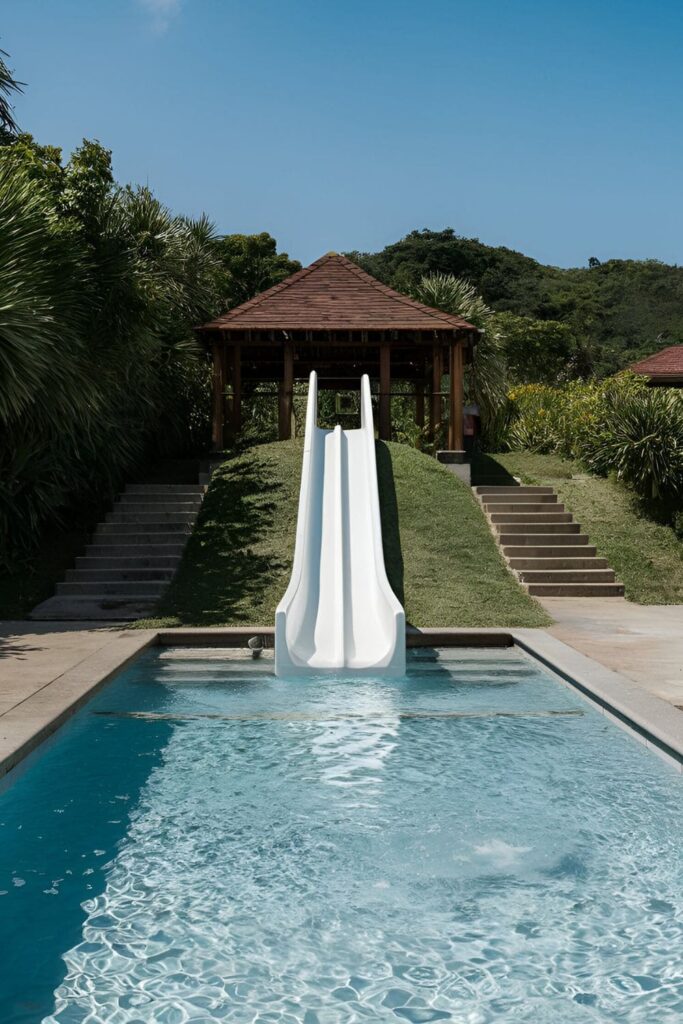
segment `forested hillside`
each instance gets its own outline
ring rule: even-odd
[[[655,260],[612,260],[602,263],[591,258],[586,268],[564,269],[543,265],[525,255],[503,247],[493,247],[456,235],[453,229],[415,231],[378,253],[353,252],[348,255],[376,277],[399,290],[411,291],[423,273],[441,272],[468,278],[494,309],[537,319],[561,321],[570,327],[578,345],[586,351],[593,372],[602,375],[617,371],[636,359],[671,344],[683,342],[683,267],[668,265]]]

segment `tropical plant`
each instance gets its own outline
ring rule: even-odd
[[[679,390],[644,388],[637,390],[632,389],[622,394],[619,401],[608,404],[605,410],[605,424],[599,444],[586,460],[589,467],[600,473],[613,472],[643,497],[657,499],[673,496],[683,497],[683,396]]]
[[[490,440],[499,434],[505,415],[507,390],[507,376],[502,332],[496,324],[494,313],[469,281],[447,274],[435,273],[422,277],[412,294],[415,298],[427,305],[461,317],[483,332],[475,349],[472,363],[466,372],[466,393],[468,400],[478,403],[484,432]]]
[[[107,499],[134,465],[155,451],[178,452],[203,443],[208,435],[209,379],[207,361],[192,338],[191,327],[218,312],[221,272],[213,230],[206,218],[195,221],[173,216],[145,189],[117,189],[110,174],[109,154],[96,143],[85,143],[63,170],[63,188],[55,194],[55,179],[32,173],[31,149],[3,148],[0,161],[0,498],[0,561],[7,564],[32,547],[42,525],[76,504]]]
[[[509,395],[513,417],[506,436],[509,448],[556,454],[579,461],[590,471],[603,475],[614,474],[643,498],[670,502],[683,496],[683,393],[674,389],[656,389],[648,386],[646,379],[627,372],[601,382],[571,382],[559,388],[536,384],[514,388]]]
[[[5,51],[0,50],[0,144],[5,144],[12,141],[19,131],[18,126],[15,120],[11,101],[13,94],[22,92],[22,84],[17,81],[5,62],[8,55]]]

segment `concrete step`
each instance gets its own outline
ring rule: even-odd
[[[129,484],[125,489],[124,494],[129,495],[140,495],[144,496],[144,500],[148,500],[149,495],[155,495],[159,494],[167,496],[190,495],[196,495],[203,496],[206,490],[206,486],[200,482],[196,484],[161,484],[157,483],[145,484]]]
[[[530,595],[534,596],[555,597],[601,597],[624,596],[624,584],[616,583],[563,583],[531,583],[526,586]]]
[[[551,532],[542,531],[527,533],[515,531],[511,533],[501,532],[498,538],[499,542],[507,553],[509,547],[514,546],[546,548],[550,546],[557,547],[588,545],[589,536],[578,533],[575,528],[579,524],[567,524],[573,528],[562,534],[556,528]]]
[[[174,511],[178,505],[182,508],[197,509],[201,504],[204,496],[200,493],[180,493],[172,495],[166,493],[150,492],[145,494],[135,493],[124,493],[117,498],[114,508],[123,506],[128,507],[132,505],[137,506],[150,506],[154,509],[161,506]]]
[[[555,503],[520,503],[498,502],[491,504],[485,501],[484,506],[486,512],[492,516],[496,515],[505,514],[524,515],[549,514],[553,515],[566,512],[563,504]]]
[[[592,583],[592,584],[615,583],[615,576],[612,569],[597,569],[557,570],[543,569],[541,570],[520,570],[519,575],[521,580],[526,583],[555,584]]]
[[[95,594],[83,597],[71,596],[54,596],[43,602],[31,611],[30,618],[34,620],[63,621],[97,621],[118,622],[133,621],[153,614],[157,599],[147,600],[135,596],[121,597]]]
[[[141,537],[144,539],[133,541],[131,538],[130,543],[146,543],[149,538],[164,536],[172,540],[189,535],[191,531],[191,525],[185,521],[180,522],[156,521],[142,522],[109,521],[99,524],[93,536],[98,538],[114,535],[119,537],[127,534],[131,536]]]
[[[66,576],[66,582],[109,582],[117,580],[131,582],[164,581],[170,581],[174,574],[174,568],[119,568],[107,569],[99,567],[88,567],[68,570]]]
[[[56,592],[59,596],[74,595],[102,595],[135,596],[150,601],[155,601],[167,586],[168,581],[120,581],[62,582],[57,585]]]
[[[566,559],[575,557],[589,559],[595,557],[597,548],[586,543],[580,543],[580,541],[587,541],[588,537],[577,537],[571,534],[569,538],[572,543],[564,544],[559,544],[552,542],[545,544],[523,544],[524,538],[515,537],[515,543],[504,547],[503,550],[506,557],[511,560],[517,558],[527,559],[535,558],[540,560],[558,558]]]
[[[558,500],[557,495],[553,493],[549,494],[537,494],[525,491],[520,493],[513,491],[510,493],[499,493],[479,495],[480,499],[485,507],[510,504],[511,505],[525,504],[531,502],[542,505],[554,505]]]
[[[504,539],[510,536],[537,536],[542,533],[546,535],[572,535],[580,533],[580,524],[567,521],[558,523],[546,522],[540,524],[518,523],[510,523],[494,524],[499,534],[499,543],[503,546],[507,543],[519,543],[518,539],[510,542]]]
[[[530,527],[534,527],[538,524],[566,523],[571,522],[572,517],[571,513],[561,511],[556,512],[495,512],[490,515],[491,521],[495,524],[522,524]]]
[[[194,523],[198,511],[194,508],[186,507],[181,505],[176,508],[150,505],[125,505],[117,504],[112,511],[107,514],[105,522],[157,522],[162,523],[171,522]]]
[[[517,571],[524,570],[597,570],[608,568],[607,560],[603,558],[589,557],[551,557],[547,556],[535,557],[509,557],[509,565]],[[570,547],[570,551],[576,550]]]
[[[545,486],[515,485],[481,485],[474,488],[477,495],[503,494],[507,494],[511,493],[516,494],[554,494],[553,488]]]
[[[86,547],[84,557],[121,558],[129,558],[180,557],[184,549],[184,536],[163,533],[159,534],[138,535],[132,534],[116,534],[104,535]],[[136,537],[142,536],[148,539],[136,542]],[[134,539],[129,543],[129,537]]]
[[[168,555],[159,554],[121,555],[108,556],[88,555],[75,558],[75,570],[115,570],[169,569],[173,571],[177,568],[181,560],[181,551],[176,554]]]

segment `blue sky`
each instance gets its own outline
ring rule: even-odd
[[[0,40],[18,77],[29,84],[15,109],[22,128],[68,152],[86,135],[111,147],[118,180],[148,184],[176,212],[208,213],[222,232],[270,231],[292,256],[307,262],[329,250],[377,250],[415,228],[452,226],[458,233],[518,249],[546,263],[584,266],[589,256],[655,258],[683,264],[683,5],[677,0],[571,0],[214,0],[3,0]]]

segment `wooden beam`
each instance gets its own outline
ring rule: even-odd
[[[241,432],[242,412],[242,384],[241,361],[241,345],[235,344],[232,350],[231,379],[232,389],[231,425],[233,434],[236,436]]]
[[[283,377],[279,393],[279,426],[278,435],[280,440],[290,439],[292,428],[292,406],[294,371],[294,353],[293,342],[287,338],[284,343],[284,352]]]
[[[449,417],[449,434],[448,445],[450,451],[462,451],[464,447],[464,424],[463,420],[464,404],[463,396],[464,392],[464,367],[462,342],[455,342],[450,345]]]
[[[212,358],[213,362],[212,385],[212,447],[215,452],[224,449],[224,407],[225,373],[224,361],[225,357],[225,350],[222,340],[212,342]]]
[[[441,424],[441,404],[442,362],[442,349],[440,344],[436,343],[433,347],[432,354],[432,386],[430,416],[430,431],[432,438],[437,434]]]
[[[391,440],[391,376],[390,343],[385,339],[380,343],[379,378],[379,438],[383,440]]]

